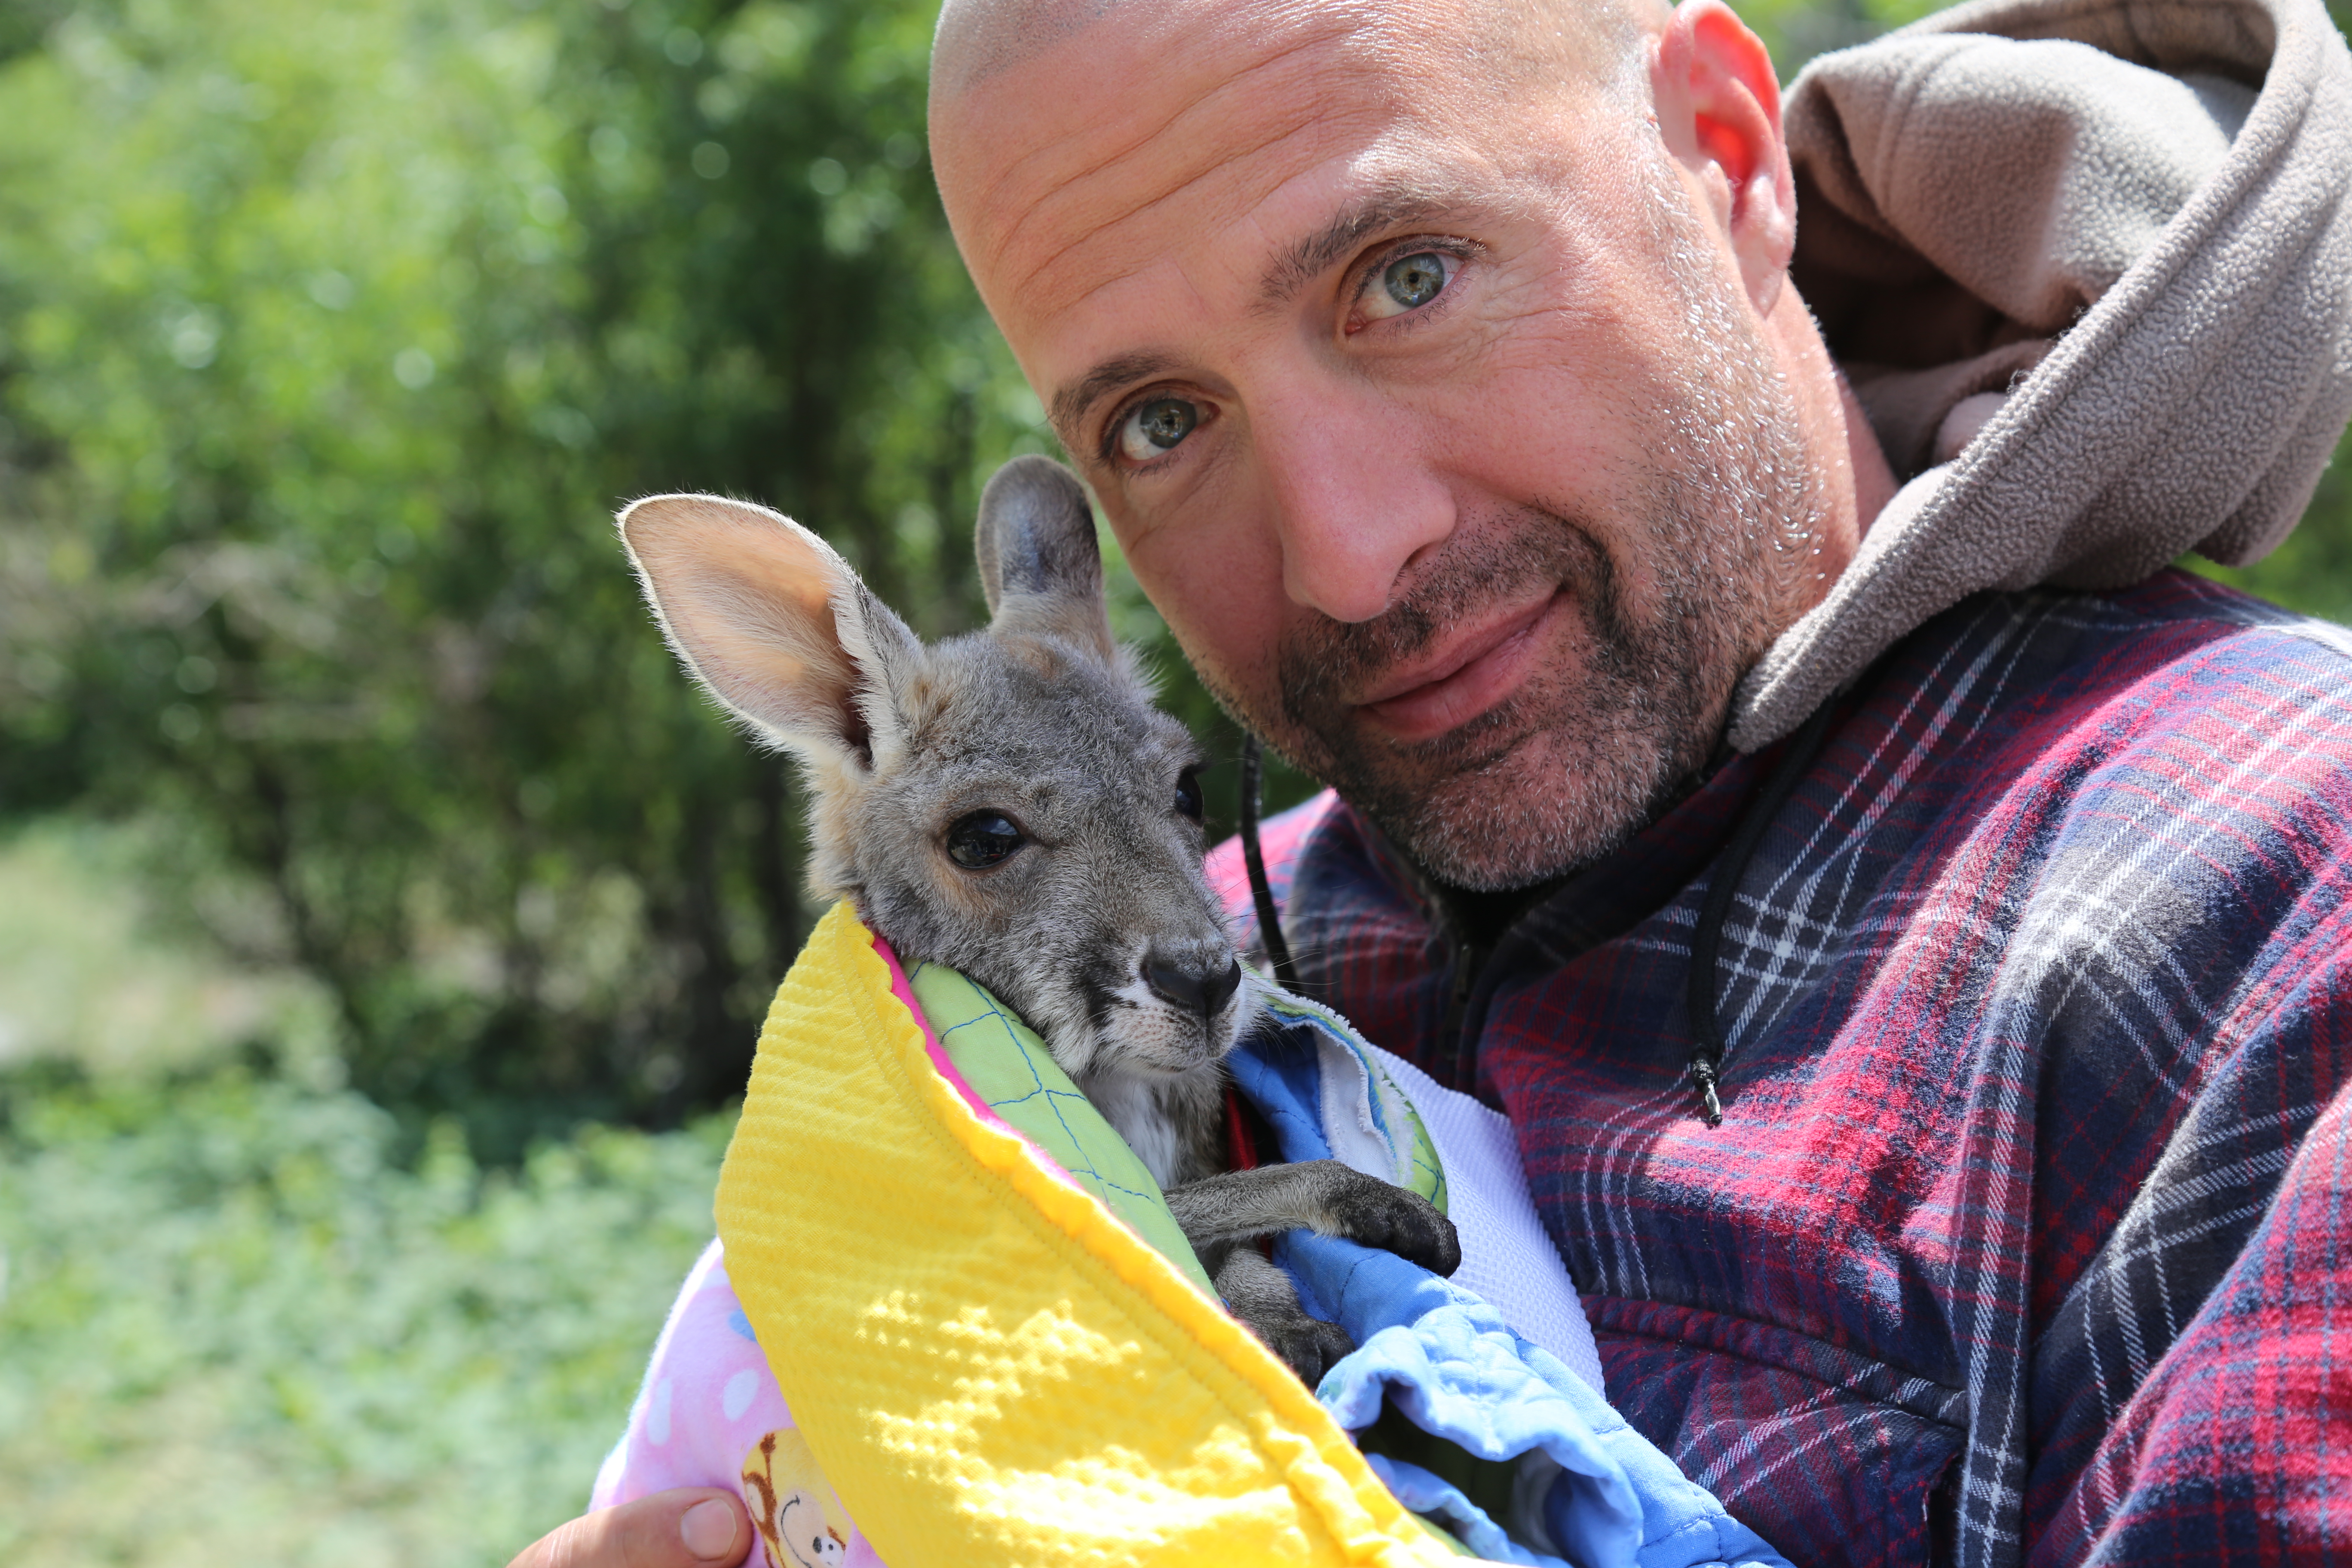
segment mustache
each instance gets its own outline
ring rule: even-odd
[[[1327,734],[1343,719],[1347,692],[1367,690],[1397,668],[1423,658],[1451,628],[1475,618],[1490,605],[1527,595],[1540,584],[1563,587],[1582,605],[1602,631],[1603,647],[1614,645],[1624,620],[1614,564],[1590,531],[1563,514],[1530,510],[1504,529],[1482,530],[1451,546],[1417,574],[1406,592],[1376,618],[1354,624],[1322,618],[1290,632],[1276,652],[1278,689],[1286,719],[1295,727]]]

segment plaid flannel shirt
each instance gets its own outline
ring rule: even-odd
[[[1842,700],[1826,742],[1748,864],[1724,928],[1717,1005],[1727,1040],[1719,1129],[1696,1115],[1685,991],[1694,923],[1718,854],[1780,748],[1733,761],[1623,848],[1546,899],[1482,954],[1464,952],[1379,837],[1328,795],[1265,825],[1268,863],[1303,979],[1373,1039],[1503,1109],[1517,1125],[1535,1199],[1586,1300],[1613,1400],[1634,1426],[1799,1564],[2352,1563],[2352,1110],[2340,1092],[2352,1045],[2352,635],[2178,572],[2126,593],[1980,595],[1914,633]],[[1211,868],[1243,928],[1253,926],[1238,848],[1224,845]]]

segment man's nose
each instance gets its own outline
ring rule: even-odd
[[[1257,460],[1265,465],[1282,554],[1285,590],[1291,601],[1346,624],[1370,620],[1384,612],[1395,597],[1397,581],[1419,552],[1449,537],[1457,521],[1455,501],[1427,446],[1428,432],[1410,409],[1367,387],[1322,382],[1260,401],[1253,416]]]

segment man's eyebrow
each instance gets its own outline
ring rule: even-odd
[[[1371,191],[1339,213],[1322,227],[1289,247],[1269,266],[1260,289],[1262,308],[1278,308],[1337,261],[1347,258],[1370,235],[1464,213],[1473,204],[1458,194],[1434,192],[1421,186],[1394,185]],[[1163,352],[1148,350],[1121,354],[1099,363],[1076,380],[1054,393],[1047,417],[1067,449],[1077,456],[1079,424],[1090,408],[1104,396],[1173,368],[1177,359]]]
[[[1295,243],[1268,267],[1260,289],[1261,305],[1270,310],[1288,303],[1303,288],[1339,261],[1348,258],[1370,236],[1386,229],[1405,227],[1461,213],[1468,205],[1460,195],[1432,192],[1424,188],[1401,185],[1374,190],[1339,213],[1322,228]]]
[[[1078,455],[1077,429],[1082,417],[1094,404],[1107,395],[1165,371],[1175,363],[1171,356],[1157,351],[1144,351],[1119,355],[1099,363],[1075,383],[1055,391],[1049,408],[1049,421],[1073,455]]]

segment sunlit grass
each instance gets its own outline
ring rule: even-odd
[[[240,1038],[296,1057],[271,1026],[306,1026],[301,988],[158,935],[132,889],[139,858],[122,832],[58,823],[0,848],[0,989],[25,1058],[0,1075],[0,1562],[17,1568],[95,1564],[492,1564],[582,1505],[597,1460],[616,1432],[676,1282],[711,1231],[710,1197],[730,1117],[661,1136],[589,1127],[510,1172],[481,1171],[447,1125],[415,1137],[357,1094],[243,1064]]]

